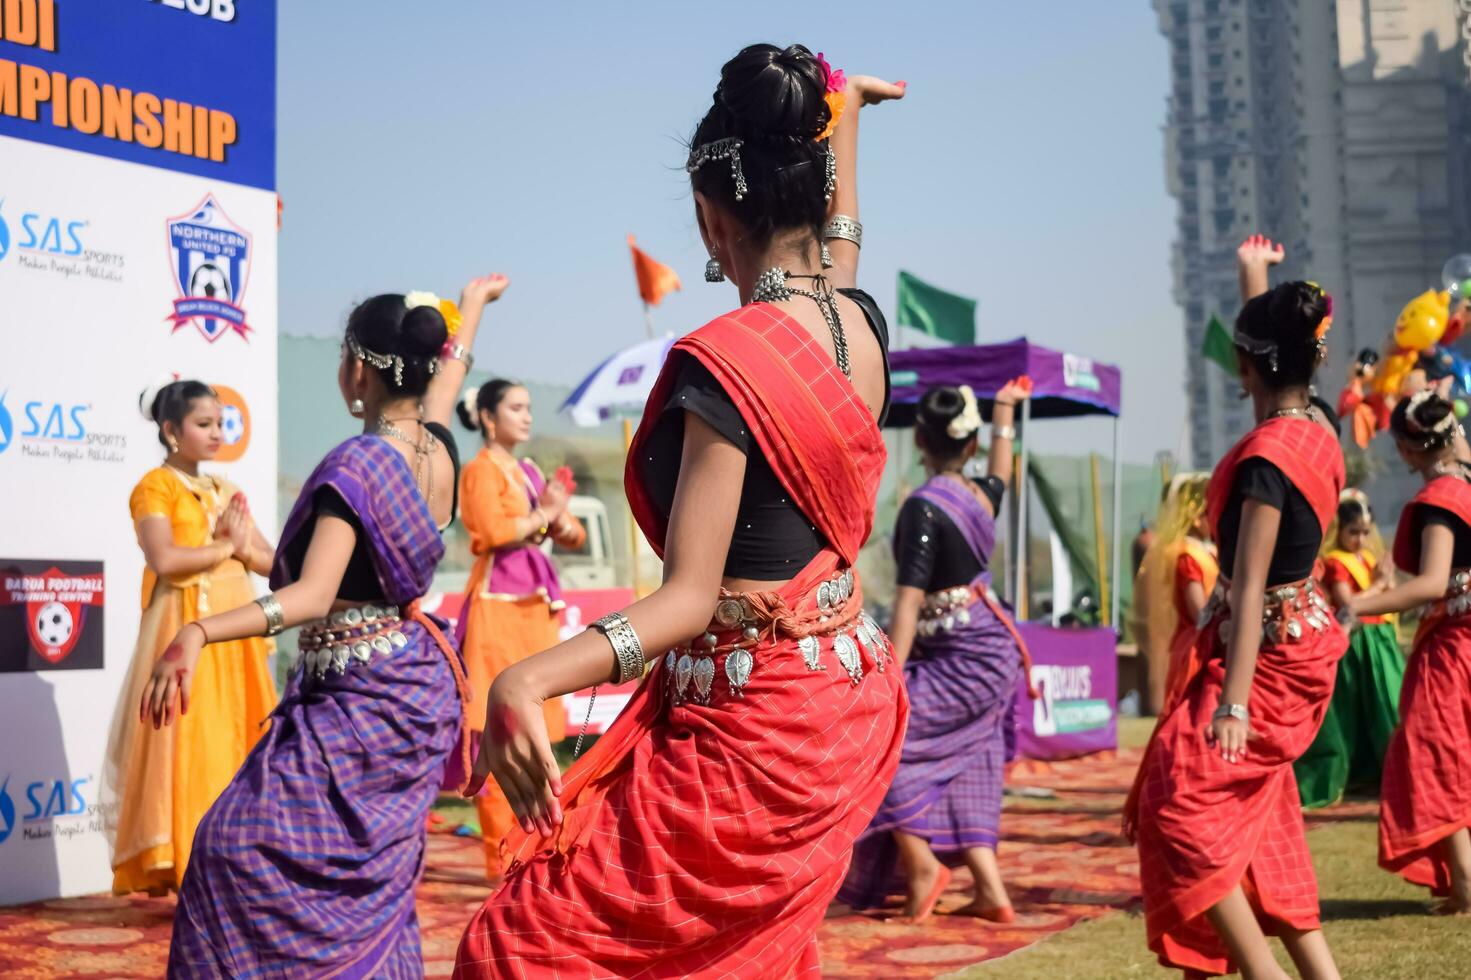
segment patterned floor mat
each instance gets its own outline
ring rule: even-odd
[[[966,904],[969,888],[968,873],[957,872],[933,919],[917,927],[896,920],[897,909],[858,914],[834,914],[824,923],[820,938],[826,977],[937,978],[1022,948],[1079,921],[1100,916],[1139,901],[1136,852],[1119,833],[1119,815],[1140,752],[1124,751],[1052,764],[1020,762],[1009,776],[999,858],[1019,916],[1014,923],[1002,926],[944,913]],[[160,977],[165,971],[173,898],[92,896],[0,909],[0,975],[8,978],[105,977]],[[485,894],[479,840],[435,833],[429,839],[429,871],[417,894],[428,977],[449,976],[462,929]],[[1310,825],[1328,819],[1373,817],[1373,803],[1352,803],[1309,815]]]

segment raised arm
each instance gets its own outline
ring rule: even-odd
[[[829,142],[829,146],[836,156],[837,184],[829,208],[829,221],[838,215],[859,222],[857,178],[858,130],[861,108],[885,101],[904,98],[906,82],[889,83],[875,77],[858,75],[847,77],[844,112]],[[836,288],[850,288],[856,285],[860,246],[849,240],[835,237],[826,239],[834,267],[826,272],[829,279]]]
[[[461,326],[441,361],[438,372],[431,381],[422,400],[424,420],[450,426],[454,408],[473,361],[472,351],[485,307],[499,298],[509,284],[508,277],[497,273],[474,279],[464,287],[460,301]]]
[[[1237,254],[1240,291],[1243,305],[1251,299],[1266,292],[1269,287],[1268,268],[1281,262],[1285,256],[1285,248],[1262,235],[1249,236],[1239,247]]]
[[[1007,383],[994,397],[991,417],[992,437],[988,462],[988,474],[998,479],[1006,486],[1011,486],[1014,462],[1013,446],[1016,435],[1014,424],[1016,407],[1030,392],[1030,382],[1017,379]]]
[[[656,591],[624,610],[647,656],[656,656],[703,631],[713,615],[737,513],[747,460],[745,455],[698,416],[686,413],[682,461],[667,534],[663,584]],[[501,671],[491,688],[481,749],[465,795],[475,796],[489,774],[501,785],[524,831],[549,833],[562,819],[556,797],[561,791],[560,773],[551,751],[541,706],[544,700],[614,680],[617,662],[608,639],[598,631],[589,630]]]

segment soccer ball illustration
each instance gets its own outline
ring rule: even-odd
[[[212,263],[204,263],[197,267],[190,278],[188,291],[191,296],[203,297],[228,301],[232,299],[232,291],[227,277],[221,269]]]
[[[225,444],[233,446],[239,443],[245,434],[245,422],[242,412],[238,406],[226,404],[222,406],[221,428]]]
[[[36,632],[41,641],[51,647],[61,647],[71,638],[74,628],[73,616],[64,604],[54,602],[44,604],[37,613]]]

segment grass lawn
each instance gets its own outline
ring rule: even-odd
[[[1426,914],[1431,904],[1426,890],[1414,887],[1377,867],[1377,823],[1371,818],[1338,822],[1309,831],[1309,842],[1318,876],[1326,934],[1343,977],[1355,980],[1436,980],[1471,977],[1471,922]],[[1180,973],[1160,968],[1147,948],[1142,914],[1119,912],[1069,929],[1009,956],[951,976],[967,978],[1006,978],[1010,980],[1040,980],[1180,977]],[[1151,726],[1135,719],[1121,724],[1120,741],[1126,745],[1141,745]],[[1279,959],[1296,977],[1280,944],[1275,944]]]

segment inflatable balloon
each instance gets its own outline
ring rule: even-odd
[[[1471,298],[1471,254],[1462,253],[1451,257],[1443,267],[1441,275],[1442,287],[1450,296],[1452,303],[1456,302],[1463,298]]]
[[[1424,351],[1439,342],[1445,330],[1450,313],[1448,293],[1428,290],[1410,301],[1399,314],[1394,327],[1394,340],[1401,349],[1411,351]]]
[[[1453,403],[1453,409],[1455,414],[1458,419],[1464,419],[1467,415],[1471,408],[1464,399],[1456,399]]]
[[[1379,370],[1374,382],[1374,391],[1387,396],[1395,396],[1399,394],[1418,360],[1418,353],[1414,351],[1397,351],[1384,358],[1380,363]]]

